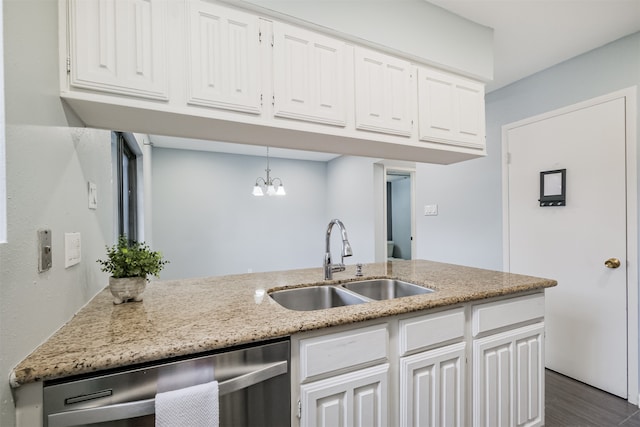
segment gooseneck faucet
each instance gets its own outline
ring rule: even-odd
[[[348,239],[346,229],[343,223],[339,219],[334,219],[329,222],[326,234],[326,250],[324,260],[324,280],[332,280],[333,272],[343,271],[345,270],[344,257],[352,256],[352,249]],[[334,225],[338,226],[341,232],[342,239],[341,264],[332,264],[330,248],[330,238],[332,229]]]

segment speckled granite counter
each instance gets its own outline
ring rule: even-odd
[[[297,332],[367,320],[381,317],[554,286],[556,282],[551,280],[426,261],[395,261],[364,265],[364,278],[377,277],[397,278],[435,289],[433,293],[391,300],[306,312],[286,310],[265,294],[260,298],[260,290],[303,285],[338,283],[354,279],[355,268],[351,266],[344,272],[336,273],[332,282],[323,282],[322,268],[226,276],[197,279],[154,282],[146,287],[143,302],[113,305],[109,289],[103,290],[57,332],[16,367],[11,376],[12,387],[23,384],[198,353],[221,348],[291,335]]]

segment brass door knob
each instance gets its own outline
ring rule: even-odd
[[[620,267],[621,263],[619,259],[615,258],[611,258],[607,260],[604,263],[606,267],[614,269]]]

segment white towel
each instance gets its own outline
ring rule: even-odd
[[[155,402],[156,416],[156,421],[155,425],[158,427],[218,427],[219,423],[218,381],[213,381],[208,383],[156,394]]]

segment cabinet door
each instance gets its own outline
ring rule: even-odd
[[[274,40],[273,52],[274,70],[274,116],[341,126],[346,125],[345,66],[345,44],[341,41],[279,22],[273,22]]]
[[[69,0],[69,34],[70,56],[68,63],[71,87],[95,90],[110,93],[162,100],[168,100],[168,92],[166,50],[166,1],[160,0]]]
[[[302,385],[300,389],[300,400],[301,404],[300,427],[341,427],[356,426],[383,427],[388,425],[388,396],[388,386],[389,364],[385,364]]]
[[[410,136],[412,132],[411,98],[412,88],[412,67],[409,62],[384,54],[361,48],[355,48],[356,127],[359,129],[404,136]]]
[[[440,142],[474,148],[485,148],[485,120],[484,97],[484,85],[446,73],[426,68],[418,68],[419,116],[419,136],[421,140]]]
[[[188,9],[189,71],[188,104],[218,108],[257,114],[261,113],[260,66],[260,41],[259,18],[253,15],[215,5],[206,0],[189,0]]]
[[[473,346],[473,425],[487,427],[514,426],[538,426],[544,424],[544,323],[536,324],[475,340]]]
[[[417,354],[400,359],[400,426],[465,426],[464,418],[465,368],[465,343],[459,343],[442,348]]]

